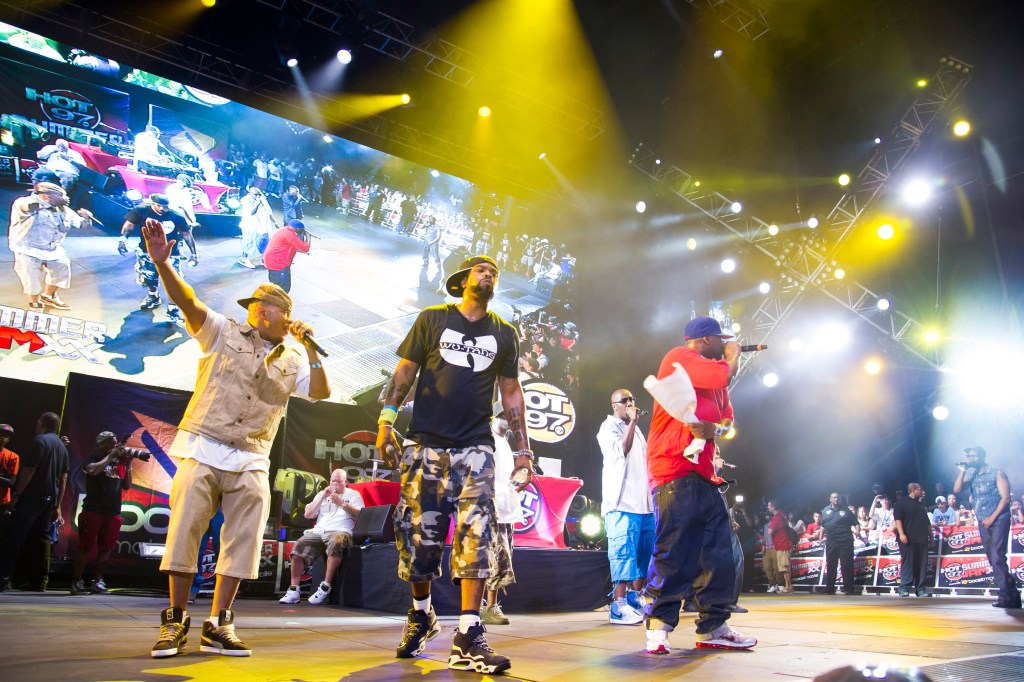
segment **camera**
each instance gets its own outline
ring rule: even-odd
[[[883,495],[885,491],[885,486],[880,483],[876,483],[872,485],[872,490],[875,495]]]
[[[122,444],[127,441],[131,434],[126,434],[121,437],[120,442],[117,447],[124,458],[134,458],[144,462],[149,461],[151,456],[151,452],[145,449],[128,447]]]

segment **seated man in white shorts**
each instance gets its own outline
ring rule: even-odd
[[[303,574],[319,557],[326,556],[326,568],[325,579],[309,598],[309,603],[315,605],[322,603],[328,596],[332,588],[331,581],[341,564],[345,549],[352,544],[352,532],[357,518],[364,505],[361,495],[356,491],[348,489],[345,471],[337,468],[332,474],[329,486],[315,496],[305,509],[304,514],[306,518],[318,517],[313,528],[307,530],[295,545],[291,555],[291,584],[279,603],[294,604],[300,601],[299,585]]]

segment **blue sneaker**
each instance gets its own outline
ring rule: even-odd
[[[626,596],[627,604],[638,611],[643,612],[644,608],[644,603],[638,591],[632,590],[627,590]]]
[[[636,625],[643,622],[643,613],[626,603],[621,605],[617,603],[613,602],[610,610],[609,621],[611,624],[626,625]]]

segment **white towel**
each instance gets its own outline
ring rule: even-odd
[[[694,412],[697,402],[697,398],[691,380],[683,367],[678,363],[673,363],[675,368],[674,372],[660,381],[653,375],[649,375],[644,381],[643,386],[672,417],[689,425],[694,425],[700,422]],[[683,456],[696,465],[698,459],[706,444],[706,439],[695,438],[684,451]]]

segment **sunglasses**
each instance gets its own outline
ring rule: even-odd
[[[617,401],[613,401],[613,403],[618,404],[622,404],[635,403],[635,398],[631,397]]]

